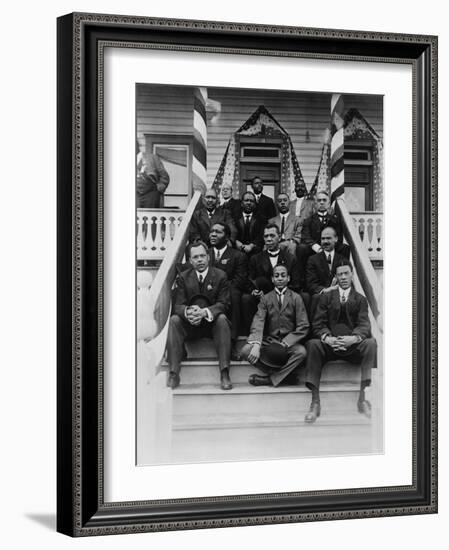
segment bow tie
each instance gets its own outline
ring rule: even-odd
[[[267,251],[270,256],[274,257],[279,255],[279,249],[277,252],[273,252]]]

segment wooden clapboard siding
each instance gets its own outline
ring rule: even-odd
[[[345,107],[345,111],[347,111],[351,108],[356,108],[367,121],[379,136],[383,139],[383,97],[376,95],[344,95]]]
[[[161,134],[188,135],[192,134],[193,128],[193,91],[192,87],[159,85],[138,84],[136,87],[136,95],[137,137],[143,151],[145,146],[144,134]]]
[[[290,136],[306,183],[312,184],[317,171],[321,153],[325,129],[328,125],[329,117],[330,94],[306,94],[295,92],[290,92],[263,90],[243,90],[221,89],[209,89],[209,97],[221,103],[221,111],[216,124],[208,123],[208,181],[212,183],[224,154],[231,135],[255,112],[259,105],[264,105],[271,114]],[[306,142],[306,134],[308,130],[310,141]]]
[[[290,136],[304,178],[309,187],[313,184],[319,165],[325,133],[330,124],[330,109],[331,93],[309,93],[269,90],[252,90],[221,88],[208,88],[208,97],[221,103],[221,112],[213,119],[214,113],[208,112],[208,140],[207,163],[208,185],[212,184],[223,157],[230,138],[248,119],[260,105],[264,105],[271,114]],[[158,134],[191,135],[193,131],[193,87],[138,84],[137,89],[137,136],[143,148],[145,143],[144,134]],[[379,135],[382,137],[383,102],[382,97],[374,96],[345,95],[345,111],[353,107],[358,109]]]

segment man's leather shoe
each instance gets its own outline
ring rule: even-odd
[[[271,380],[269,376],[255,374],[251,375],[248,380],[251,385],[258,386],[271,386],[273,385]]]
[[[360,400],[357,402],[357,406],[359,413],[364,414],[366,417],[371,418],[371,408],[372,410],[371,403],[367,400]]]
[[[179,374],[174,372],[170,372],[169,375],[167,382],[167,386],[171,388],[171,389],[175,389],[180,383],[180,378]]]
[[[224,390],[231,390],[232,388],[232,384],[230,379],[229,374],[227,369],[225,369],[221,371],[221,388]]]
[[[314,423],[320,415],[321,411],[321,407],[319,402],[316,402],[312,401],[309,411],[305,416],[305,419],[304,419],[306,423]]]

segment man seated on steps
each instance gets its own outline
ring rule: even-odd
[[[188,251],[191,267],[179,274],[175,302],[173,308],[174,314],[170,317],[167,344],[167,358],[169,366],[169,374],[167,385],[173,389],[179,385],[181,362],[185,352],[183,343],[187,340],[193,340],[205,337],[212,337],[217,351],[221,378],[221,389],[226,390],[232,389],[229,373],[231,350],[231,332],[230,323],[226,315],[230,307],[230,284],[224,271],[210,266],[210,258],[207,246],[204,242],[200,241],[189,245]]]
[[[325,227],[321,233],[321,246],[322,250],[308,259],[307,263],[306,274],[307,289],[311,296],[311,303],[309,312],[312,319],[320,296],[336,288],[336,281],[335,274],[336,266],[342,263],[346,258],[335,250],[338,239],[335,229],[332,227]]]
[[[322,368],[326,362],[341,359],[361,365],[361,383],[357,407],[359,412],[369,417],[371,416],[371,404],[365,398],[365,388],[371,384],[371,369],[376,366],[377,352],[377,345],[375,339],[371,337],[371,328],[368,316],[368,304],[366,298],[354,290],[352,285],[353,275],[353,268],[349,261],[344,260],[336,268],[337,288],[321,295],[312,323],[314,338],[306,342],[307,354],[305,377],[305,383],[312,393],[312,400],[309,412],[305,415],[305,422],[311,423],[315,422],[321,411],[319,390]]]
[[[302,343],[308,334],[309,324],[305,307],[301,296],[287,287],[290,279],[286,265],[278,264],[273,269],[272,281],[275,289],[261,296],[257,311],[253,321],[247,343],[242,349],[241,353],[242,357],[267,374],[263,375],[254,374],[249,377],[249,383],[256,386],[264,385],[277,386],[290,374],[302,364],[306,356],[306,349]]]
[[[230,227],[222,223],[215,223],[211,228],[209,239],[211,246],[209,253],[211,260],[211,266],[222,270],[226,273],[230,286],[230,290],[231,308],[230,312],[231,328],[231,339],[232,345],[231,358],[238,361],[239,355],[236,346],[241,315],[241,300],[242,292],[246,289],[248,274],[248,263],[246,255],[239,251],[234,249],[227,244],[230,238]]]
[[[248,334],[248,332],[257,309],[260,298],[264,293],[270,292],[273,288],[272,278],[274,266],[281,264],[286,264],[290,278],[289,287],[296,292],[300,292],[300,286],[299,273],[296,258],[285,249],[280,248],[280,232],[279,227],[275,224],[268,224],[265,228],[263,234],[265,249],[249,259],[249,276],[247,292],[242,295],[242,326],[244,334]],[[307,300],[308,296],[302,298]]]

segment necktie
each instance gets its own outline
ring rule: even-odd
[[[345,294],[342,294],[341,298],[341,302],[343,305],[346,301],[346,297]]]
[[[278,295],[278,299],[279,309],[283,308],[282,307],[282,295],[281,293],[277,293]]]
[[[216,262],[218,263],[220,259],[220,253],[217,249],[216,254]]]
[[[203,283],[203,279],[204,280],[202,275],[200,273],[198,280],[199,278],[199,282],[200,290],[202,290]]]
[[[332,262],[331,254],[328,254],[327,257],[327,262],[330,266]]]
[[[249,228],[250,230],[250,216],[248,215],[245,216],[244,231],[244,239],[245,243],[248,243],[250,239],[250,233]]]
[[[281,227],[281,231],[280,229],[281,235],[282,239],[284,237],[285,225],[285,216],[282,216]]]

